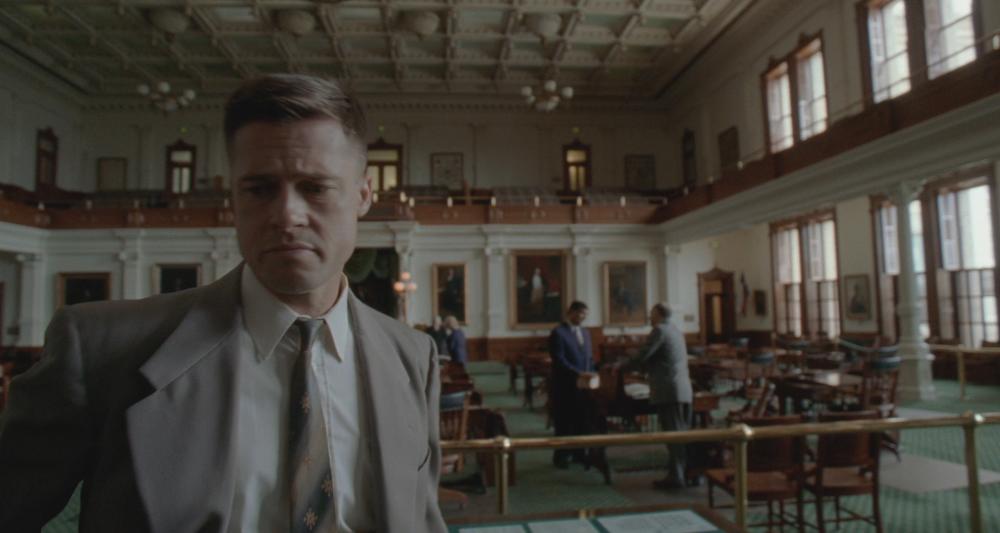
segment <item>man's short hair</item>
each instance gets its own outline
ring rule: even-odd
[[[671,309],[668,305],[661,303],[657,303],[653,305],[653,309],[660,314],[666,319],[670,318],[672,313]]]
[[[584,302],[580,301],[573,301],[569,306],[568,313],[572,313],[580,311],[587,310],[588,306]]]
[[[272,74],[253,79],[240,86],[229,98],[225,106],[224,129],[227,153],[230,149],[237,130],[251,123],[260,122],[280,123],[322,117],[336,119],[342,126],[346,135],[365,147],[367,130],[365,113],[359,102],[351,96],[334,80],[299,74]]]

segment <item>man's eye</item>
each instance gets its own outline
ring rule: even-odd
[[[301,190],[306,193],[313,194],[318,194],[324,192],[330,188],[324,185],[318,183],[306,182],[301,185]]]
[[[261,197],[270,194],[274,189],[274,185],[264,184],[257,184],[259,185],[254,185],[243,188],[243,191],[253,196]]]

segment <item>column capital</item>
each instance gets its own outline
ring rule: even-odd
[[[912,201],[918,198],[923,189],[926,179],[912,179],[903,181],[890,188],[888,195],[896,206],[907,205]]]
[[[41,254],[33,253],[20,253],[15,256],[15,258],[18,262],[23,264],[26,263],[37,263],[42,261],[43,257]]]
[[[484,247],[483,252],[486,257],[495,258],[501,258],[509,254],[509,249],[496,245]]]
[[[592,249],[586,246],[581,246],[577,245],[572,247],[572,255],[576,257],[584,257],[589,255]]]

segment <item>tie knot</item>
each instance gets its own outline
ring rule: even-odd
[[[300,337],[299,342],[299,353],[307,352],[315,339],[316,335],[323,323],[323,319],[310,319],[300,318],[295,321],[295,325],[298,329]]]

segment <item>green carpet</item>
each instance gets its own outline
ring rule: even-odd
[[[648,447],[609,450],[608,454],[615,480],[614,485],[606,486],[598,473],[577,467],[559,471],[551,467],[551,451],[518,452],[517,457],[517,482],[510,492],[510,510],[513,515],[584,508],[626,506],[642,503],[629,496],[636,491],[623,487],[629,474],[617,474],[638,468],[656,468],[665,463],[666,453],[661,447]],[[918,495],[884,486],[880,492],[886,532],[915,533],[957,532],[969,530],[968,493],[966,489],[948,490]],[[539,400],[533,412],[522,406],[522,383],[518,383],[518,394],[509,393],[506,367],[496,363],[473,363],[468,367],[487,406],[503,411],[513,436],[534,436],[549,435]],[[1000,410],[1000,387],[968,386],[968,400],[959,400],[957,382],[936,381],[937,400],[911,403],[906,407],[957,414],[967,411],[984,412]],[[964,441],[962,429],[905,430],[900,443],[905,452],[960,464],[964,463]],[[988,426],[977,430],[977,457],[981,468],[1000,472],[1000,426]],[[981,501],[985,531],[1000,531],[1000,483],[981,487]],[[44,533],[70,533],[75,531],[79,508],[78,492],[60,515],[46,526]],[[491,488],[485,495],[471,497],[470,510],[479,508],[481,512],[491,512],[495,499]],[[844,508],[868,512],[871,504],[866,497],[842,498]],[[840,532],[869,532],[874,528],[858,523],[848,523],[841,526]],[[808,504],[805,517],[811,521],[816,513]],[[762,518],[759,512],[751,512],[751,523]],[[834,509],[831,504],[825,511],[831,517]],[[723,405],[723,412],[733,405]],[[706,503],[703,495],[697,502]],[[896,460],[886,455],[885,460]]]

